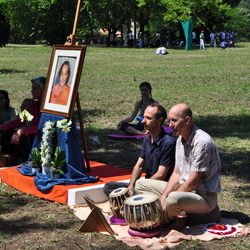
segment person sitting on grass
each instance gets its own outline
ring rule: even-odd
[[[28,159],[34,139],[38,131],[38,127],[40,120],[41,115],[40,110],[40,106],[43,94],[44,87],[45,85],[46,79],[45,77],[31,78],[32,88],[31,92],[33,96],[33,99],[37,99],[26,109],[34,118],[27,124],[19,118],[8,122],[0,126],[0,133],[2,133],[2,153],[9,154],[14,154],[18,156],[18,157],[23,156],[23,162],[26,162]]]
[[[13,120],[17,118],[17,115],[15,114],[15,110],[14,108],[10,106],[10,101],[8,92],[4,90],[0,90],[0,125],[1,125],[9,121]]]
[[[27,109],[31,104],[32,103],[36,100],[29,98],[25,98],[22,103],[20,107],[21,112],[22,111],[26,109],[27,111]]]
[[[125,119],[120,121],[118,124],[118,129],[119,129],[123,132],[129,135],[140,135],[147,134],[146,130],[144,128],[144,124],[141,122],[143,118],[144,112],[147,107],[149,104],[158,103],[158,101],[154,100],[152,97],[152,88],[149,82],[142,82],[139,87],[139,88],[141,92],[141,99],[136,102],[132,113],[129,117]],[[129,122],[132,122],[135,118],[138,120],[137,124],[132,124]],[[137,117],[138,112],[140,112],[138,116]]]
[[[157,48],[156,53],[156,55],[163,55],[168,54],[167,50],[166,49],[163,45],[161,45]]]
[[[227,47],[231,45],[233,43],[231,42],[228,43],[227,41],[223,40],[220,44],[221,50],[225,50],[226,48]]]

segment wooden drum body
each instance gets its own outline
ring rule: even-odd
[[[145,194],[141,194],[132,196],[126,199],[124,203],[125,209],[125,219],[128,224],[132,229],[139,230],[151,230],[157,228],[161,223],[163,218],[163,214],[161,204],[159,199],[158,196],[152,193],[147,193]]]
[[[127,197],[129,197],[129,195],[128,188],[119,188],[112,191],[109,196],[110,204],[110,208],[114,216],[115,217],[119,219],[124,219],[124,202]]]

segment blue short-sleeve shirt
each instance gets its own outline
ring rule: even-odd
[[[149,178],[155,174],[158,170],[159,166],[161,166],[170,167],[170,168],[167,175],[164,181],[168,181],[173,171],[175,163],[175,149],[176,141],[173,137],[169,135],[162,128],[162,130],[158,138],[152,143],[151,142],[151,136],[147,135],[144,139],[142,146],[142,151],[141,149],[140,157],[145,160],[145,168],[146,174],[145,178]]]

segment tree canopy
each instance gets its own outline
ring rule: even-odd
[[[248,23],[248,17],[244,15],[246,14],[246,5],[240,8],[236,6],[242,1],[220,0],[122,0],[83,0],[78,24],[77,35],[83,36],[86,35],[94,37],[100,28],[107,30],[110,38],[111,35],[115,36],[115,34],[118,30],[122,32],[131,28],[131,23],[136,24],[134,28],[144,33],[146,31],[153,33],[160,29],[163,33],[169,30],[177,31],[180,27],[180,21],[185,21],[191,18],[195,20],[195,28],[202,28],[207,27],[209,30],[225,28],[222,26],[233,27],[236,29],[241,29],[237,25],[241,25],[244,21]],[[67,35],[71,34],[74,22],[77,0],[0,0],[0,13],[2,13],[1,19],[10,25],[10,41],[16,43],[35,43],[45,39],[52,43],[65,43]],[[236,16],[240,14],[242,16],[237,20]],[[1,28],[3,24],[1,20]]]

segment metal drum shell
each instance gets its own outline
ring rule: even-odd
[[[146,193],[144,194],[140,194],[129,197],[124,201],[124,213],[125,219],[129,226],[133,229],[142,231],[143,230],[151,230],[158,227],[161,223],[163,218],[163,214],[161,204],[159,198],[156,194],[150,193]]]
[[[124,201],[128,196],[129,198],[129,193],[128,188],[124,188],[126,187],[122,188],[118,188],[114,190],[109,194],[110,208],[114,216],[119,219],[124,219]]]

